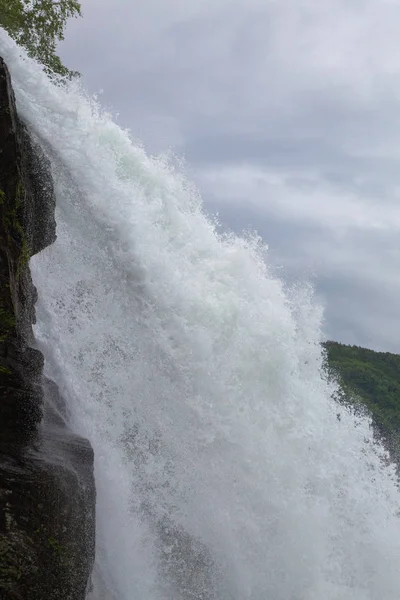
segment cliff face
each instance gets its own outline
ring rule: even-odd
[[[62,416],[65,406],[55,384],[43,377],[43,356],[34,346],[32,326],[35,316],[36,291],[32,283],[28,258],[55,241],[54,196],[49,164],[39,146],[18,118],[9,74],[6,66],[0,57],[0,600],[81,600],[85,598],[94,558],[94,529],[95,491],[93,475],[93,453],[89,442],[73,434]]]

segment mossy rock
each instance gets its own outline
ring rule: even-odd
[[[29,262],[31,255],[40,251],[55,240],[54,195],[49,163],[34,137],[18,119],[9,74],[4,63],[0,57],[0,210],[0,600],[85,600],[94,558],[94,538],[95,490],[93,474],[93,453],[89,443],[70,431],[62,411],[52,413],[50,406],[63,402],[55,385],[43,377],[44,356],[34,347],[32,324],[35,320],[36,291],[32,283]]]

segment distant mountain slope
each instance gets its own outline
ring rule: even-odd
[[[368,408],[379,433],[390,440],[397,439],[400,434],[400,355],[393,354],[386,352],[379,352],[355,346],[348,346],[335,342],[329,341],[323,344],[327,354],[328,369],[338,375],[347,399],[353,401],[357,398]]]

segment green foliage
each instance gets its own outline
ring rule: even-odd
[[[1,304],[1,297],[0,299],[0,343],[4,342],[12,331],[15,326],[15,318],[13,313],[8,309]]]
[[[338,376],[344,392],[344,398],[352,402],[361,401],[369,410],[375,424],[383,435],[390,435],[400,432],[400,356],[389,353],[377,352],[355,346],[349,346],[329,341],[324,344],[327,354],[327,365],[329,370]]]
[[[49,545],[51,549],[55,552],[59,553],[64,551],[64,548],[56,538],[50,537],[48,540]]]
[[[10,243],[12,238],[17,238],[20,249],[20,252],[18,264],[18,270],[17,275],[19,275],[21,268],[28,264],[31,256],[26,236],[18,217],[18,213],[23,202],[25,194],[25,190],[20,179],[18,182],[14,207],[10,210],[4,212],[2,220],[3,231],[7,236],[8,243]],[[5,205],[6,198],[4,193],[0,188],[0,205]]]
[[[44,64],[48,73],[54,73],[69,77],[78,75],[76,71],[71,71],[64,66],[56,53],[56,46],[59,41],[64,39],[64,31],[68,18],[81,16],[81,6],[77,0],[0,0],[0,25],[22,46],[27,50],[29,55]]]
[[[13,315],[6,309],[4,308],[0,305],[0,326],[5,329],[9,329],[15,326],[15,319]]]

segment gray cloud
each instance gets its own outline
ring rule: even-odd
[[[399,267],[400,196],[400,4],[375,0],[304,0],[294,3],[290,0],[195,0],[186,3],[179,0],[83,0],[84,20],[72,22],[61,50],[66,63],[83,71],[85,83],[93,92],[103,88],[102,103],[120,113],[119,121],[143,141],[151,153],[171,148],[186,157],[188,174],[196,181],[211,212],[218,209],[223,225],[239,231],[248,226],[257,229],[270,246],[270,258],[288,282],[304,277],[314,280],[318,296],[326,306],[326,334],[336,339],[399,351],[400,287],[397,283]]]

